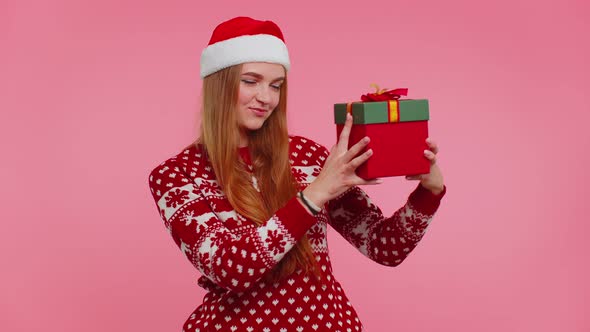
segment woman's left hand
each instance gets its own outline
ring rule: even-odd
[[[433,194],[437,194],[441,193],[444,187],[443,178],[441,171],[436,162],[436,154],[438,153],[439,149],[436,143],[429,138],[427,138],[426,141],[429,149],[424,151],[424,155],[430,162],[430,173],[426,174],[422,174],[413,176],[406,176],[406,179],[411,180],[420,180],[421,185],[432,192]]]

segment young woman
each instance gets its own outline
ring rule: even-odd
[[[405,204],[389,218],[384,217],[381,211],[358,186],[381,183],[378,179],[366,181],[356,176],[355,169],[372,155],[370,150],[359,155],[368,142],[367,138],[348,149],[348,135],[353,122],[349,116],[337,143],[330,151],[310,139],[288,134],[286,122],[288,54],[281,31],[275,23],[238,16],[217,26],[201,56],[202,98],[202,117],[200,134],[197,140],[175,156],[165,161],[152,171],[149,178],[150,188],[165,226],[180,249],[201,274],[198,284],[209,292],[184,324],[183,331],[362,331],[362,325],[352,305],[332,273],[326,238],[328,224],[367,257],[380,264],[394,267],[402,262],[422,237],[446,190],[436,159],[437,146],[429,141],[425,157],[431,161],[431,173],[411,178],[420,182]]]

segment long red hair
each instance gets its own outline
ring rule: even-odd
[[[241,77],[242,65],[239,64],[219,71],[204,78],[202,88],[202,110],[200,133],[197,142],[202,144],[214,170],[218,183],[232,206],[237,212],[251,220],[258,225],[262,224],[289,200],[295,196],[298,190],[298,185],[291,171],[289,160],[289,142],[286,111],[287,101],[287,77],[281,85],[279,104],[260,129],[248,133],[248,145],[252,160],[254,172],[260,192],[256,191],[244,163],[238,154],[239,132],[236,110]],[[305,273],[312,272],[317,275],[316,261],[308,239],[305,235],[283,258],[275,268],[267,273],[267,280],[275,282],[301,268]]]

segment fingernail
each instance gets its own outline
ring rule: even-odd
[[[429,153],[431,151],[427,150],[424,150],[424,153],[425,155]]]
[[[370,139],[368,136],[363,138],[363,142],[367,143],[371,140]]]

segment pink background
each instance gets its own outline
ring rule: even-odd
[[[276,21],[283,29],[292,59],[289,98],[291,131],[330,146],[336,141],[331,104],[358,99],[375,82],[386,88],[408,87],[410,98],[429,98],[431,105],[430,135],[440,146],[439,162],[449,190],[424,240],[399,268],[385,268],[366,259],[332,230],[329,236],[335,272],[369,331],[589,331],[589,220],[585,202],[589,194],[589,68],[590,5],[587,1],[500,0],[496,1],[365,1],[353,3],[310,1],[211,2],[154,0],[150,1],[39,1],[5,0],[0,3],[0,93],[2,162],[0,175],[3,227],[0,236],[2,270],[0,288],[1,331],[181,331],[181,324],[205,295],[196,284],[198,273],[182,255],[165,230],[149,192],[147,178],[151,169],[186,146],[195,135],[196,112],[201,82],[198,76],[200,53],[217,23],[241,14]],[[417,183],[390,177],[380,186],[365,188],[388,216],[401,205]]]

